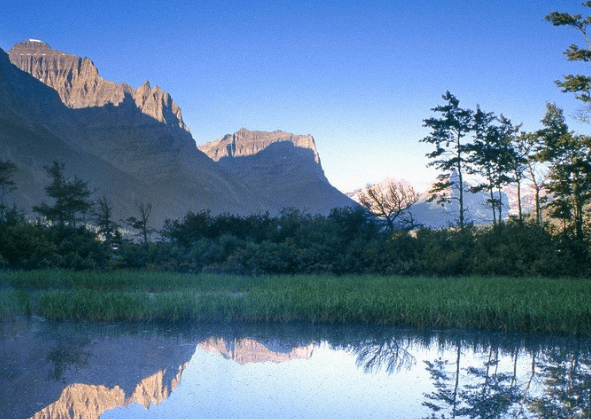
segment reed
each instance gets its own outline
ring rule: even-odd
[[[191,275],[124,271],[104,272],[83,272],[48,270],[28,272],[3,272],[0,276],[0,316],[12,313],[32,314],[54,319],[69,319],[99,321],[239,321],[262,322],[367,323],[403,325],[420,328],[464,328],[503,331],[528,331],[550,333],[591,335],[591,279],[566,279],[479,277],[451,278],[377,276],[347,276],[313,275],[248,277],[221,275]]]

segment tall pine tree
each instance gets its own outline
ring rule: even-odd
[[[435,145],[435,151],[427,154],[428,158],[432,160],[427,166],[433,166],[442,172],[430,191],[431,195],[430,201],[435,200],[440,203],[457,200],[459,207],[458,225],[462,229],[466,222],[466,210],[464,196],[467,188],[464,180],[467,170],[469,149],[466,137],[470,135],[472,128],[473,112],[468,109],[464,109],[459,106],[459,100],[448,91],[442,97],[447,103],[430,109],[434,112],[440,114],[439,118],[433,117],[424,120],[423,126],[431,129],[430,135],[419,141]],[[452,181],[452,176],[455,172],[457,176],[457,183]]]

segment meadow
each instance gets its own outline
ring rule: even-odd
[[[80,271],[50,269],[30,271],[0,271],[0,318],[15,315],[33,315],[56,320],[147,322],[154,321],[181,322],[294,322],[387,324],[421,328],[457,328],[512,332],[521,331],[560,334],[591,335],[591,280],[585,279],[482,277],[416,277],[361,275],[281,275],[243,276],[127,271]]]

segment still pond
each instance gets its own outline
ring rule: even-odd
[[[430,331],[359,325],[330,326],[303,324],[264,325],[242,324],[159,325],[151,324],[106,324],[45,321],[39,318],[13,318],[0,321],[0,418],[94,418],[109,419],[132,418],[536,418],[591,418],[591,340],[587,338],[489,333],[469,331]]]

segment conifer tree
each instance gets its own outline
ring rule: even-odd
[[[544,148],[539,151],[538,156],[540,160],[549,163],[550,169],[547,191],[553,195],[553,199],[548,203],[552,216],[562,220],[566,229],[572,233],[575,238],[580,240],[584,238],[584,226],[586,219],[587,207],[591,200],[591,137],[576,134],[568,130],[562,110],[554,104],[547,104],[547,113],[542,121],[544,128],[538,134],[544,142]]]
[[[586,48],[582,48],[573,43],[564,53],[569,61],[579,61],[587,63],[591,62],[591,40],[587,32],[587,28],[591,23],[591,15],[583,18],[580,14],[572,14],[555,11],[545,16],[546,20],[556,26],[569,27],[577,30],[582,34],[586,44]],[[555,83],[565,92],[574,93],[576,99],[580,100],[585,104],[583,108],[579,110],[578,119],[587,122],[591,122],[590,116],[591,110],[591,77],[580,74],[570,74],[564,76],[562,81],[559,80]],[[591,1],[584,1],[581,6],[591,9]]]
[[[431,129],[431,134],[419,141],[435,145],[435,151],[427,154],[428,158],[432,160],[427,166],[433,166],[442,172],[430,191],[431,195],[430,201],[435,200],[440,203],[449,202],[453,199],[459,203],[459,213],[458,224],[460,228],[464,227],[466,221],[465,216],[466,211],[464,198],[464,194],[467,188],[464,178],[469,162],[468,157],[470,152],[466,136],[470,136],[472,129],[473,111],[461,108],[458,99],[448,91],[442,97],[447,103],[431,109],[432,111],[440,114],[439,118],[432,117],[424,120],[423,126]],[[452,176],[455,172],[457,176],[457,183],[452,181]]]
[[[7,194],[16,189],[16,184],[13,179],[13,175],[18,169],[15,163],[7,159],[8,160],[0,160],[0,222],[5,222],[7,217],[6,218],[7,211],[6,198]]]
[[[471,173],[479,175],[483,180],[470,188],[471,192],[478,192],[486,190],[489,194],[489,202],[492,209],[493,223],[502,223],[503,209],[502,191],[503,187],[515,181],[513,175],[514,163],[517,158],[513,145],[513,140],[519,128],[515,126],[506,118],[502,114],[498,117],[491,113],[485,113],[478,106],[474,116],[473,130],[475,139],[467,147],[471,154],[469,158],[471,165],[470,169]]]
[[[51,183],[44,188],[47,196],[54,199],[54,204],[50,205],[44,201],[39,205],[33,207],[33,210],[59,226],[60,228],[69,227],[76,228],[76,222],[80,219],[80,215],[87,214],[93,205],[89,199],[91,192],[88,183],[76,177],[70,179],[64,174],[65,166],[63,163],[54,162],[52,166],[45,166],[46,174],[51,178]]]

